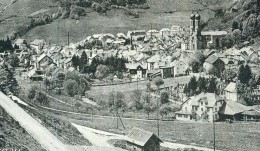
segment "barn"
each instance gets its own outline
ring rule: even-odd
[[[127,136],[126,142],[127,142],[126,148],[130,151],[160,151],[160,143],[163,142],[160,138],[155,135],[154,133],[137,128],[133,128]]]

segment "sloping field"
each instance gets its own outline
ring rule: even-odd
[[[198,12],[202,14],[202,18],[205,22],[209,17],[213,17],[214,13],[200,4],[197,4],[190,0],[146,0],[151,8],[147,10],[136,10],[140,12],[140,18],[132,18],[126,15],[120,10],[111,10],[105,15],[101,15],[91,10],[92,9],[87,10],[88,14],[77,21],[69,19],[61,19],[47,25],[36,27],[23,36],[25,38],[31,41],[37,38],[42,38],[51,43],[56,43],[65,44],[67,41],[67,32],[70,32],[71,37],[70,38],[72,42],[75,42],[81,40],[87,36],[97,33],[110,33],[127,32],[128,30],[141,29],[154,29],[169,28],[173,25],[189,26],[189,17],[191,12]],[[24,25],[29,24],[30,20],[28,16],[32,14],[36,14],[42,10],[50,9],[49,12],[57,11],[57,7],[49,7],[55,5],[49,0],[19,0],[12,5],[1,14],[0,15],[0,19],[6,18],[11,16],[11,18],[4,20],[0,23],[0,38],[5,38],[7,34],[11,33],[16,29]],[[209,7],[213,7],[217,4],[224,4],[228,2],[223,3],[224,0],[201,0],[206,4],[214,4]],[[6,4],[10,2],[9,0],[2,0],[1,3]],[[0,7],[3,7],[0,3]]]
[[[151,8],[148,10],[137,10],[141,13],[139,18],[132,18],[123,14],[122,10],[111,10],[105,15],[101,15],[95,12],[89,10],[87,16],[81,17],[79,21],[68,19],[64,20],[60,19],[48,25],[40,26],[35,28],[23,37],[30,40],[42,37],[51,43],[61,43],[65,44],[67,41],[67,32],[70,32],[70,41],[75,42],[81,40],[87,36],[97,33],[113,33],[113,34],[121,32],[125,33],[129,30],[140,29],[145,29],[147,30],[151,28],[156,29],[166,28],[165,27],[169,28],[173,25],[180,25],[184,26],[189,25],[189,17],[192,10],[199,10],[202,14],[206,14],[208,15],[203,15],[203,19],[206,20],[212,15],[214,15],[207,10],[203,11],[204,7],[191,3],[190,0],[147,0]]]
[[[52,7],[51,8],[49,7],[53,5],[51,1],[52,0],[16,0],[18,1],[14,3],[7,8],[1,13],[0,14],[0,21],[1,19],[0,26],[0,39],[4,38],[18,28],[20,28],[25,25],[28,25],[30,22],[30,18],[28,18],[29,15],[34,13],[40,10],[46,9],[50,9],[50,12],[58,8]],[[0,0],[0,10],[2,10],[3,6],[7,5],[12,1],[10,0]],[[7,18],[9,19],[4,19]]]

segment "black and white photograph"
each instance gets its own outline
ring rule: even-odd
[[[0,151],[260,151],[260,0],[0,0]]]

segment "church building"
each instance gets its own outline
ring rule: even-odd
[[[209,31],[202,31],[202,28],[200,23],[201,21],[201,17],[198,13],[196,14],[191,14],[190,21],[190,36],[189,49],[195,51],[199,49],[218,49],[222,47],[221,44],[221,38],[226,36],[228,32],[224,31],[215,31],[211,30]]]

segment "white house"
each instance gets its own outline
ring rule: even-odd
[[[224,89],[224,93],[225,99],[230,100],[237,102],[239,100],[239,96],[237,88],[237,84],[233,82],[232,82],[230,83],[229,83],[227,87]]]
[[[170,67],[172,67],[173,72],[173,76],[176,77],[176,76],[185,75],[188,68],[189,67],[188,64],[182,61],[178,60],[174,60],[170,65]]]
[[[198,95],[188,98],[182,105],[181,111],[175,112],[177,121],[178,120],[184,121],[197,120],[205,120],[211,122],[213,122],[213,120],[217,120],[219,117],[218,112],[224,102],[224,99],[223,99],[214,93],[202,93]]]
[[[38,54],[42,49],[45,44],[46,46],[46,41],[43,39],[36,39],[30,43],[30,46],[35,49]]]

